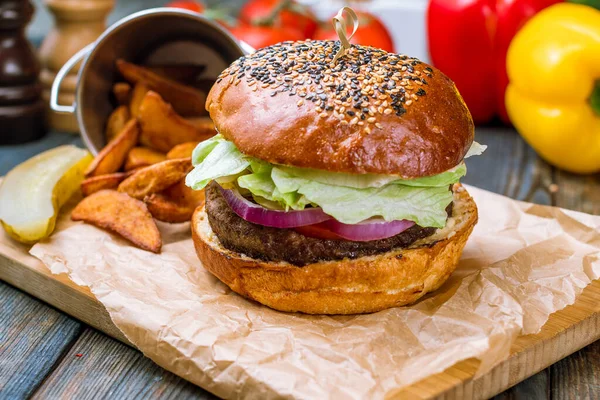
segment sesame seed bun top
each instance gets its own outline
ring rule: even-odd
[[[336,63],[331,62],[340,46],[338,41],[308,41],[286,42],[262,49],[237,60],[221,74],[209,94],[206,107],[218,131],[234,143],[245,154],[273,163],[339,172],[391,174],[409,178],[436,175],[459,164],[473,141],[474,127],[470,113],[452,81],[438,70],[414,58],[354,44]]]

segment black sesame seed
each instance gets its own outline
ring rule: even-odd
[[[351,116],[355,116],[355,112],[350,110],[349,110],[345,112],[347,113],[347,114]]]
[[[424,89],[420,88],[416,93],[416,95],[420,96],[424,96],[426,93]]]

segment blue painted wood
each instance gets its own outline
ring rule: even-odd
[[[16,289],[0,282],[0,399],[24,399],[29,397],[59,361],[62,355],[78,337],[82,324],[68,316],[49,307]]]
[[[557,400],[580,399],[600,399],[600,341],[599,341],[560,361],[549,368],[551,380],[550,393],[550,397]]]
[[[463,182],[469,184],[516,199],[531,201],[541,204],[551,204],[551,197],[547,189],[552,171],[550,167],[538,157],[533,150],[512,128],[504,127],[485,127],[476,129],[475,140],[488,146],[483,155],[466,159],[468,172]]]
[[[33,396],[34,399],[100,399],[104,398],[121,399],[148,399],[152,398],[169,399],[217,399],[213,395],[183,380],[158,366],[139,352],[89,328],[87,328],[66,354],[58,366],[45,380]]]
[[[0,146],[0,176],[4,175],[11,169],[18,164],[33,156],[51,148],[66,144],[73,144],[80,147],[84,147],[79,136],[71,134],[54,132],[50,132],[47,136],[37,141],[21,145],[5,146]]]

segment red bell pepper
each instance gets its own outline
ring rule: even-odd
[[[429,48],[432,63],[452,79],[466,102],[476,123],[484,123],[489,121],[497,114],[504,122],[509,123],[509,119],[505,109],[504,96],[508,80],[506,69],[506,56],[509,45],[513,37],[526,21],[539,11],[563,0],[430,0],[427,17]]]

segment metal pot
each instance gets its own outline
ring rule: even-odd
[[[115,65],[115,61],[120,58],[140,65],[153,64],[201,63],[207,66],[202,76],[215,77],[232,62],[252,49],[248,46],[239,42],[218,24],[196,13],[170,8],[155,8],[132,14],[113,24],[93,43],[82,49],[67,62],[58,73],[51,89],[50,106],[54,111],[61,113],[75,113],[83,140],[90,151],[96,155],[105,144],[104,130],[108,116],[115,106],[111,99],[112,84],[121,79]],[[58,105],[59,88],[64,77],[79,61],[83,62],[79,71],[74,105]]]

